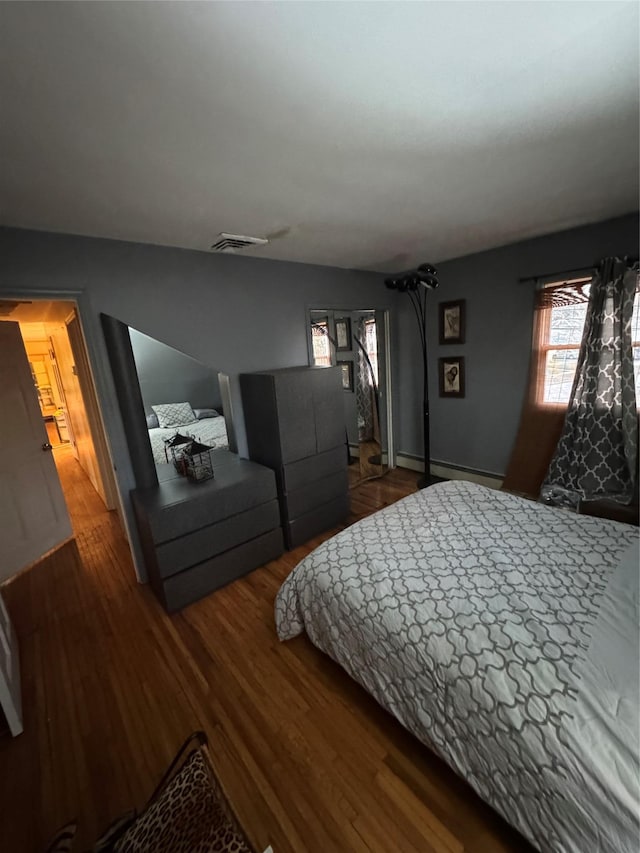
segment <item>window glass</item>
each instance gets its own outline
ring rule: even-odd
[[[543,402],[550,404],[568,404],[572,388],[587,309],[587,303],[579,303],[570,305],[557,306],[547,309],[550,315],[544,338],[541,342],[541,356],[544,373],[542,388]],[[636,399],[640,404],[640,299],[637,292],[633,307],[632,332]],[[583,289],[586,295],[589,290],[588,286]]]
[[[549,345],[560,345],[569,344],[580,345],[587,307],[586,303],[552,308],[549,338]]]
[[[326,319],[321,321],[314,321],[312,324],[312,343],[313,349],[314,365],[318,365],[331,366],[331,358],[330,341],[328,335],[328,323]]]

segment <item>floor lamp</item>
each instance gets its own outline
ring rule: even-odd
[[[437,271],[431,264],[423,263],[414,271],[397,276],[393,276],[385,279],[386,288],[407,294],[412,303],[419,329],[423,368],[423,438],[425,474],[418,482],[418,487],[423,488],[434,482],[430,473],[430,437],[427,347],[426,314],[427,292],[438,287]]]

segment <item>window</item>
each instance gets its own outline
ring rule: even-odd
[[[311,326],[312,334],[312,345],[313,349],[314,365],[332,366],[331,355],[330,342],[328,334],[328,321],[324,319],[317,321],[313,321]]]
[[[539,375],[537,402],[549,405],[568,403],[573,383],[585,320],[590,286],[590,279],[575,279],[571,281],[551,283],[541,291],[539,329]],[[636,292],[632,318],[632,334],[636,398],[640,404],[640,298]]]

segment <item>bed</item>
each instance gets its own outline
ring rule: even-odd
[[[147,416],[149,439],[156,464],[163,464],[167,462],[165,450],[165,442],[170,439],[177,433],[194,438],[201,443],[219,449],[228,449],[228,441],[225,418],[219,414],[213,417],[204,417],[198,418],[192,413],[184,423],[174,423],[170,426],[164,427],[155,426],[149,428],[149,424],[155,422],[152,416]],[[199,413],[197,409],[191,412]]]
[[[541,851],[638,853],[638,530],[628,525],[556,509],[474,484],[459,481],[442,483],[413,494],[342,531],[307,556],[284,582],[275,604],[277,632],[283,641],[305,632],[314,644],[336,661],[408,729],[447,762],[485,799]]]

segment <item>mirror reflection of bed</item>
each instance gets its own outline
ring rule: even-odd
[[[171,458],[165,443],[177,433],[193,438],[202,444],[218,449],[229,449],[229,442],[222,402],[221,390],[217,372],[194,359],[130,327],[129,332],[146,418],[146,426],[153,455],[160,481],[171,475]]]

